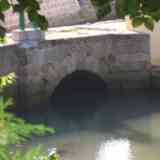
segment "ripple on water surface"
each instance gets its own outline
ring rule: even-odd
[[[45,122],[52,126],[56,128],[56,134],[52,136],[48,136],[41,138],[34,138],[29,142],[25,146],[25,147],[37,145],[39,143],[43,143],[46,148],[57,147],[58,151],[60,154],[63,160],[108,160],[159,160],[160,154],[160,97],[159,99],[160,93],[154,92],[138,92],[135,93],[108,94],[100,100],[103,103],[85,103],[81,106],[85,107],[83,111],[75,110],[72,112],[68,112],[56,111],[52,108],[42,116],[35,113],[29,113],[25,117],[32,121],[37,122],[45,120]],[[63,99],[61,99],[61,103],[56,103],[54,104],[66,106],[67,105],[65,99],[63,104]],[[92,110],[86,111],[85,108],[89,105],[93,105],[89,108],[95,108]],[[86,96],[92,96],[90,99],[96,99],[94,94],[91,93]],[[72,107],[70,108],[75,107],[75,101]],[[68,105],[72,105],[70,101]]]

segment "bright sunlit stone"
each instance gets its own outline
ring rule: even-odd
[[[105,142],[101,145],[98,153],[97,156],[96,160],[131,160],[132,158],[131,149],[131,145],[128,139],[119,139],[115,140],[111,139],[112,140],[109,140]]]

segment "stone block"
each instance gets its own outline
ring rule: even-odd
[[[36,30],[34,29],[26,29],[25,31],[17,30],[13,30],[12,33],[12,39],[15,41],[37,41],[44,40],[45,38],[45,34],[44,32],[37,29]]]

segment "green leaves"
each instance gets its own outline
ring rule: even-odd
[[[108,4],[113,0],[92,0],[92,3],[96,6],[102,6],[106,4]]]
[[[10,160],[10,156],[8,152],[8,147],[2,146],[0,146],[0,160]]]
[[[0,0],[0,12],[2,12],[6,11],[10,8],[10,4],[9,4],[8,0]]]
[[[46,18],[42,15],[39,13],[40,9],[40,2],[37,0],[15,0],[16,3],[12,3],[12,1],[6,0],[0,0],[0,39],[2,39],[5,35],[6,30],[4,26],[3,27],[1,22],[3,22],[5,21],[5,17],[4,12],[10,9],[11,8],[13,12],[19,13],[26,12],[30,21],[42,30],[47,30],[48,26],[48,22]],[[22,28],[25,29],[24,27],[20,27]]]
[[[4,88],[6,88],[12,85],[15,81],[16,77],[15,73],[10,73],[7,75],[1,76],[0,79],[0,92],[2,92]]]
[[[38,27],[39,26],[42,30],[46,30],[48,27],[48,22],[45,17],[45,16],[38,14],[38,16],[35,22],[35,25],[36,23]]]
[[[134,27],[137,27],[143,24],[145,27],[152,31],[153,31],[154,27],[154,23],[159,21],[160,19],[160,1],[158,0],[117,0],[116,3],[116,7],[117,13],[119,17],[123,18],[127,15],[128,17],[129,15],[132,20],[132,23]],[[93,4],[96,6],[97,10],[97,15],[100,19],[111,12],[111,0],[92,0]]]
[[[9,4],[8,0],[0,0],[0,38],[3,37],[4,37],[6,30],[4,26],[2,26],[3,22],[5,21],[5,17],[4,12],[6,11],[10,8],[10,4]]]
[[[5,21],[5,17],[3,13],[1,11],[0,14],[0,20],[4,22]]]
[[[19,13],[24,11],[25,10],[25,6],[19,4],[15,4],[14,6],[13,4],[13,11],[15,12],[19,12]]]
[[[146,28],[152,31],[154,30],[154,19],[151,17],[145,17],[144,20],[144,24]]]
[[[10,74],[0,77],[0,91],[1,89],[0,96],[0,160],[40,160],[38,159],[45,160],[58,160],[56,156],[55,156],[51,159],[48,155],[44,154],[41,147],[39,146],[35,148],[33,148],[26,152],[16,151],[16,153],[11,153],[9,147],[12,144],[18,144],[25,141],[30,138],[33,135],[43,136],[45,134],[50,134],[54,133],[54,129],[46,127],[47,126],[41,125],[33,125],[19,118],[18,118],[11,113],[7,112],[7,110],[9,106],[13,105],[13,99],[11,98],[4,98],[3,94],[6,88],[7,87],[8,87],[14,83],[16,77],[14,73],[10,73]]]
[[[155,22],[158,22],[160,19],[160,1],[158,0],[118,0],[117,4],[117,8],[118,14],[122,17],[126,16],[124,15],[129,15],[131,17],[133,26],[136,27],[140,26],[140,25],[144,24],[145,27],[150,30],[153,31]]]
[[[98,18],[103,18],[103,17],[111,12],[111,5],[107,3],[102,6],[97,8],[97,14]]]
[[[3,39],[5,35],[6,29],[2,26],[0,26],[0,42],[1,40],[3,43]]]
[[[31,10],[33,9],[29,10],[28,11],[28,16],[31,22],[36,25],[36,26],[41,28],[42,30],[46,30],[48,27],[48,22],[46,18],[42,15],[36,12],[34,11],[36,10]]]
[[[23,156],[21,157],[24,157],[24,160],[34,160],[38,159],[36,160],[40,159],[40,154],[42,153],[42,149],[41,146],[37,146],[39,147],[33,148],[33,149],[29,151]]]
[[[133,21],[133,26],[137,27],[138,26],[144,24],[148,29],[153,30],[155,20],[157,23],[160,19],[160,1],[158,0],[117,0],[116,4],[117,12],[120,17],[124,17],[125,15],[129,15]],[[46,30],[48,27],[48,22],[45,16],[44,16],[39,13],[40,9],[40,2],[37,0],[15,0],[16,2],[17,3],[12,3],[12,1],[6,0],[0,0],[0,39],[5,36],[6,29],[5,28],[1,23],[5,21],[5,17],[4,12],[10,9],[10,8],[15,12],[19,13],[26,12],[30,21],[37,27],[38,27],[43,30]],[[93,4],[96,6],[97,10],[97,15],[100,19],[111,12],[111,4],[112,0],[92,0]],[[23,28],[25,27],[20,27]]]
[[[160,9],[160,1],[158,0],[142,0],[144,1],[141,0],[143,5],[142,7],[143,11],[148,12],[149,13]]]
[[[18,150],[17,149],[15,153],[10,152],[9,149],[9,148],[2,146],[0,146],[0,160],[59,160],[60,158],[58,154],[55,154],[51,157],[48,156],[47,153],[44,152],[42,147],[41,145],[37,147],[34,147],[34,148],[27,150],[29,151],[23,152]]]
[[[124,0],[124,5],[125,13],[128,15],[132,16],[136,16],[138,13],[140,9],[140,5],[139,0]]]
[[[123,17],[127,15],[132,16],[130,17],[137,16],[138,16],[138,14],[140,10],[140,4],[139,0],[118,0],[116,4],[116,7],[118,16]]]
[[[136,17],[132,20],[132,24],[134,27],[138,27],[144,23],[144,18],[139,16],[137,17]]]
[[[152,31],[154,30],[154,24],[155,22],[153,18],[149,16],[136,16],[138,17],[134,17],[132,20],[132,23],[133,27],[138,27],[142,25],[143,23],[144,25],[147,29],[148,29]]]
[[[97,10],[97,14],[98,18],[103,18],[103,17],[111,12],[111,4],[112,0],[92,0],[93,5],[96,6]]]

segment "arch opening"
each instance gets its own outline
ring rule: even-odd
[[[100,106],[101,103],[106,99],[107,93],[107,85],[105,81],[100,77],[94,73],[88,71],[84,71],[83,70],[79,71],[76,71],[68,75],[64,78],[63,78],[59,84],[55,89],[53,94],[51,98],[51,103],[53,107],[53,109],[63,111],[70,111],[68,112],[77,111],[84,111],[93,110]]]

